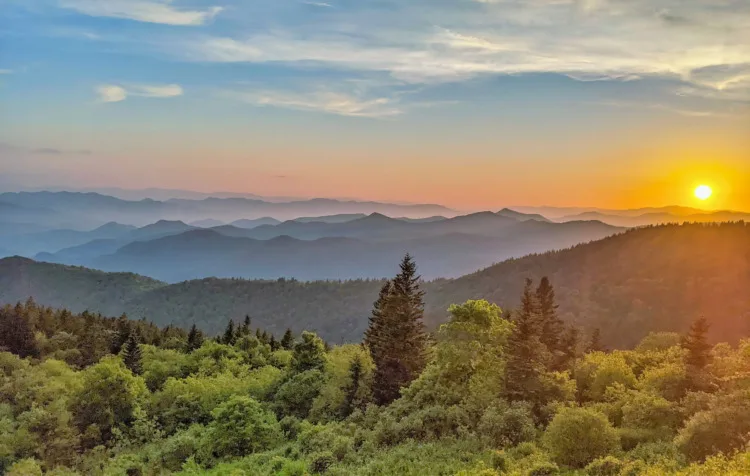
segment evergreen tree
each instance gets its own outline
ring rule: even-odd
[[[411,256],[407,254],[400,264],[400,272],[392,281],[390,287],[384,285],[374,307],[369,327],[365,336],[365,343],[370,350],[375,366],[373,390],[376,402],[382,405],[387,404],[398,398],[401,388],[406,386],[418,376],[425,367],[427,358],[427,336],[423,325],[424,302],[424,293],[420,288],[416,265]]]
[[[562,342],[564,325],[557,313],[558,306],[555,300],[555,292],[547,277],[543,277],[539,285],[536,290],[536,301],[538,308],[538,317],[540,321],[540,341],[555,355],[562,352]]]
[[[239,330],[239,336],[245,336],[250,335],[251,329],[251,319],[249,315],[245,315],[244,321]]]
[[[549,352],[540,339],[541,329],[537,303],[533,292],[531,279],[527,279],[521,301],[521,307],[515,316],[515,327],[508,344],[509,357],[506,365],[505,382],[506,397],[511,401],[524,400],[540,405],[543,391],[541,378],[550,360]]]
[[[128,339],[123,346],[122,354],[124,365],[134,374],[139,376],[142,372],[142,359],[140,345],[140,339],[136,330],[130,334]]]
[[[702,370],[707,366],[710,361],[710,353],[711,347],[708,343],[707,336],[710,326],[705,317],[700,317],[694,321],[688,333],[682,340],[682,346],[687,352],[685,359],[685,363],[693,370]]]
[[[234,327],[234,323],[231,318],[228,323],[222,338],[221,341],[224,344],[229,345],[233,345],[236,339],[235,331]]]
[[[586,353],[597,352],[602,352],[606,351],[606,347],[603,344],[601,340],[600,328],[595,328],[592,333],[590,341],[585,351]]]
[[[198,330],[195,324],[193,324],[188,335],[187,342],[187,349],[189,353],[201,347],[203,343],[203,337],[202,332]]]
[[[296,372],[302,372],[310,370],[322,370],[325,364],[325,346],[321,338],[312,332],[306,331],[302,333],[300,341],[295,344],[293,352],[292,367]]]
[[[125,314],[122,314],[117,320],[115,327],[115,331],[111,342],[110,351],[113,354],[119,354],[124,344],[130,335],[131,331],[130,327],[130,323]]]
[[[274,335],[270,336],[269,344],[272,351],[275,351],[280,349],[281,347],[280,343],[277,341]]]
[[[285,332],[282,338],[281,342],[281,346],[283,349],[290,350],[293,348],[295,339],[291,329],[288,328]]]
[[[360,392],[361,381],[363,372],[363,364],[360,356],[358,353],[353,359],[350,365],[349,372],[350,381],[344,389],[345,397],[340,412],[340,416],[344,418],[348,417],[357,407],[357,399]]]
[[[0,310],[0,349],[4,349],[22,358],[31,357],[38,357],[39,353],[33,329],[23,307],[20,304],[13,309],[6,309]]]
[[[264,330],[261,335],[260,338],[261,343],[265,344],[269,344],[270,342],[269,334]]]
[[[560,342],[561,352],[556,358],[556,362],[554,366],[554,370],[561,370],[570,369],[572,365],[575,361],[578,355],[579,337],[579,332],[577,328],[570,326],[566,330]]]

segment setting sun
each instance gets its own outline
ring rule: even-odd
[[[712,187],[710,187],[706,185],[700,185],[695,189],[694,193],[697,198],[701,200],[706,200],[711,197],[711,196],[713,192],[711,188]]]

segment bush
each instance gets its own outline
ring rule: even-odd
[[[311,472],[320,474],[325,473],[336,461],[334,455],[329,451],[318,453],[312,456],[310,465],[309,467]]]
[[[556,464],[549,462],[542,462],[535,465],[527,472],[528,476],[551,476],[559,474],[559,468]]]
[[[508,458],[504,451],[497,451],[492,454],[491,459],[491,463],[493,468],[497,471],[503,473],[508,469]]]
[[[301,421],[297,418],[293,416],[286,416],[281,419],[279,423],[283,433],[287,440],[295,440],[299,433],[301,426]]]
[[[478,428],[479,434],[489,439],[493,447],[500,448],[511,446],[515,446],[523,442],[535,440],[536,434],[536,430],[533,419],[528,405],[519,402],[515,402],[510,407],[503,408],[493,407],[489,408],[483,415]]]
[[[234,396],[211,412],[214,418],[207,434],[209,446],[220,456],[241,456],[258,451],[266,450],[277,444],[282,438],[281,429],[273,413],[263,409],[259,402],[249,397],[239,396]]]
[[[624,466],[620,460],[612,456],[607,456],[605,457],[596,459],[585,468],[586,472],[589,476],[618,476]]]
[[[556,462],[574,467],[581,468],[597,458],[605,456],[620,449],[620,440],[617,432],[603,414],[589,409],[579,408],[563,408],[554,418],[548,427],[544,435],[544,441]]]

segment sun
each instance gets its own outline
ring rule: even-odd
[[[697,198],[701,200],[706,200],[711,197],[713,192],[710,186],[706,185],[700,185],[695,189],[694,193]]]

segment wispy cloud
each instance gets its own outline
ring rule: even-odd
[[[13,70],[9,69],[0,69],[0,75],[2,75],[13,74],[14,72]]]
[[[117,102],[124,101],[129,96],[133,96],[153,98],[168,98],[180,96],[184,94],[183,88],[179,84],[157,85],[118,85],[110,84],[108,85],[101,85],[96,88],[96,92],[101,102]]]
[[[60,6],[89,16],[118,18],[150,23],[190,26],[202,25],[213,18],[222,11],[223,7],[215,6],[200,10],[179,9],[173,6],[171,0],[60,0]]]
[[[307,5],[324,8],[332,8],[333,6],[332,4],[324,2],[308,1],[303,1],[302,3]]]
[[[718,117],[733,118],[739,117],[736,114],[722,111],[701,109],[692,109],[659,103],[638,102],[616,101],[603,101],[596,104],[604,106],[611,107],[633,109],[647,109],[664,111],[688,117],[701,118],[714,118]]]
[[[221,96],[238,100],[257,106],[269,106],[306,111],[314,111],[346,116],[380,118],[397,116],[403,113],[403,109],[399,107],[398,100],[381,97],[368,98],[358,97],[356,94],[322,90],[303,92],[273,90],[255,91],[221,91]]]

